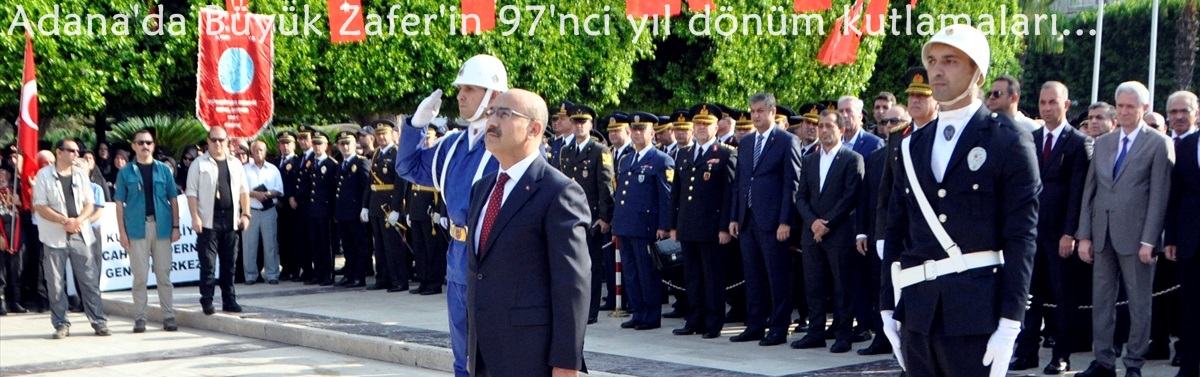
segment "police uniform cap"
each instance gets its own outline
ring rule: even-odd
[[[294,133],[290,131],[282,131],[277,134],[277,142],[295,142],[296,138]]]
[[[327,143],[328,141],[328,137],[325,133],[321,132],[313,132],[312,134],[313,142],[316,143],[320,144]]]
[[[298,128],[297,132],[299,137],[301,138],[313,136],[320,133],[314,128],[311,126],[305,125]]]
[[[356,142],[357,140],[356,134],[351,132],[342,132],[338,134],[337,141],[338,143],[347,142]]]
[[[664,115],[660,116],[657,116],[657,122],[654,126],[653,129],[655,133],[665,131],[671,129],[675,118],[670,115]],[[682,111],[687,111],[684,109],[676,109],[675,112]]]
[[[788,117],[796,115],[795,111],[789,107],[784,105],[777,105],[776,110],[775,121],[780,122],[785,121]]]

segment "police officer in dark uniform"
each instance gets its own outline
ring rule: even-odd
[[[366,287],[365,278],[369,263],[367,236],[357,209],[363,208],[364,198],[363,193],[369,182],[368,170],[369,166],[366,160],[356,153],[357,136],[350,132],[344,132],[338,135],[338,147],[344,158],[338,165],[335,194],[334,218],[346,264],[342,269],[344,277],[335,284],[349,288]]]
[[[685,326],[672,332],[676,335],[702,334],[705,339],[717,338],[724,324],[725,312],[725,246],[733,239],[728,232],[737,158],[736,149],[716,140],[716,122],[724,116],[719,106],[702,104],[690,109],[696,142],[680,151],[676,167],[676,179],[672,185],[671,238],[681,243],[684,256],[684,280],[690,306]]]
[[[310,126],[305,125],[300,127],[297,132],[297,146],[301,153],[295,160],[299,161],[295,167],[297,176],[295,180],[295,187],[289,195],[289,205],[296,209],[298,217],[293,231],[302,236],[299,238],[305,241],[303,245],[298,245],[297,252],[298,269],[295,281],[302,282],[308,282],[316,277],[313,261],[315,249],[309,239],[312,237],[309,233],[311,226],[307,221],[300,221],[308,218],[311,184],[310,169],[313,165],[314,155],[314,149],[313,136],[321,133]],[[323,143],[322,148],[327,147]],[[328,157],[328,151],[324,154]],[[284,191],[288,191],[287,186]]]
[[[406,211],[405,222],[408,226],[412,249],[414,256],[414,274],[420,283],[419,288],[409,292],[413,294],[428,295],[440,294],[445,280],[446,260],[445,250],[448,246],[448,234],[446,228],[438,224],[440,220],[445,218],[445,206],[440,194],[434,188],[415,184],[411,184],[404,207]],[[435,133],[431,127],[428,133]]]
[[[313,274],[305,281],[306,285],[319,284],[323,286],[333,285],[333,256],[332,251],[335,246],[331,242],[331,218],[333,211],[338,165],[327,152],[328,138],[323,132],[313,132],[313,152],[305,163],[305,171],[306,179],[302,181],[300,194],[306,204],[301,211],[305,214],[306,233],[309,242],[306,248],[310,251]]]
[[[277,229],[283,230],[279,233],[278,240],[282,272],[279,280],[288,281],[296,281],[299,277],[300,268],[299,255],[300,242],[292,232],[299,228],[297,218],[299,214],[296,208],[291,205],[291,199],[299,189],[299,182],[301,166],[300,156],[295,153],[296,141],[296,133],[289,131],[279,132],[277,137],[279,154],[279,158],[271,162],[279,168],[284,187],[281,205],[277,206],[279,212]]]
[[[407,182],[397,176],[394,171],[396,152],[393,123],[386,120],[377,120],[372,123],[379,147],[371,155],[368,182],[362,189],[364,198],[362,209],[375,243],[375,283],[366,289],[371,290],[388,290],[394,292],[404,290],[408,287],[411,272],[407,248],[404,244],[405,241],[389,219],[394,212],[397,217],[403,212],[403,201],[408,188]]]
[[[576,127],[574,143],[562,147],[561,169],[564,174],[582,187],[587,198],[592,219],[587,238],[592,270],[591,300],[589,308],[588,324],[596,323],[600,304],[604,268],[602,248],[606,241],[602,235],[609,234],[613,210],[614,173],[613,160],[608,148],[601,141],[590,136],[593,128],[593,119],[589,118],[572,118]],[[576,105],[574,114],[582,113],[595,114],[594,110],[585,105]]]

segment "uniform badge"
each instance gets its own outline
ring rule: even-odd
[[[357,169],[357,164],[351,164],[351,171],[352,173],[356,173]]]
[[[638,182],[643,184],[645,176],[644,174],[639,174],[638,178]]]
[[[326,166],[322,166],[320,170],[321,174],[325,174],[326,172],[326,168],[327,168]]]
[[[612,157],[612,155],[608,153],[602,153],[601,157],[602,165],[603,166],[608,167],[612,167],[613,162]]]
[[[968,157],[968,166],[971,171],[977,171],[985,162],[987,158],[987,154],[986,150],[981,147],[975,147],[969,152]]]
[[[305,164],[305,168],[307,168],[311,167],[312,161],[313,160],[308,160]]]
[[[670,169],[666,169],[665,172],[666,176],[666,180],[669,184],[673,182],[674,170]]]
[[[585,178],[587,178],[589,174],[587,170],[584,170],[582,173],[582,177]]]
[[[711,177],[711,173],[709,172],[704,172],[703,175],[703,180],[705,181],[709,181]]]
[[[285,165],[285,170],[290,171],[291,171],[293,166],[291,165],[293,164],[289,163]]]
[[[387,166],[384,166],[382,169],[383,174],[388,174],[388,170]]]

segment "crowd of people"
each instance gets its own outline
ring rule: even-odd
[[[1147,87],[1133,81],[1120,84],[1111,100],[1073,109],[1069,88],[1057,81],[1041,83],[1034,100],[1023,99],[1020,80],[1003,74],[985,83],[990,56],[978,29],[948,27],[923,47],[924,67],[911,69],[897,88],[906,94],[906,104],[887,91],[871,97],[870,114],[856,95],[788,107],[766,92],[750,95],[746,109],[704,102],[663,115],[642,111],[599,113],[585,104],[562,101],[550,110],[536,94],[509,88],[503,64],[486,54],[468,60],[455,83],[464,127],[447,134],[430,124],[440,109],[441,91],[431,94],[410,117],[370,122],[360,133],[340,133],[334,140],[310,127],[277,135],[279,156],[268,156],[265,142],[230,139],[223,128],[211,127],[206,144],[185,150],[178,165],[159,152],[151,129],[136,133],[131,153],[99,144],[92,153],[76,140],[64,140],[39,155],[31,211],[22,209],[13,178],[23,164],[10,152],[0,172],[0,286],[6,286],[0,313],[51,310],[56,339],[69,336],[68,310],[84,310],[97,335],[110,335],[99,295],[97,221],[107,197],[115,202],[121,245],[130,253],[136,314],[134,332],[145,332],[147,275],[153,264],[166,331],[174,331],[169,243],[179,239],[179,218],[190,217],[200,256],[200,302],[206,315],[214,313],[215,287],[220,286],[222,310],[239,313],[234,284],[295,282],[435,296],[446,289],[456,376],[482,370],[505,376],[511,364],[486,357],[500,353],[481,331],[504,333],[474,313],[501,288],[514,289],[504,273],[483,266],[483,256],[528,245],[586,282],[563,309],[581,309],[565,321],[596,323],[600,311],[625,310],[633,315],[619,327],[643,331],[661,328],[663,318],[684,318],[673,335],[718,338],[727,323],[744,323],[745,329],[728,340],[770,346],[790,343],[791,348],[850,352],[853,343],[871,341],[858,355],[894,354],[910,375],[995,375],[1039,366],[1038,347],[1054,349],[1044,374],[1066,373],[1072,353],[1093,351],[1095,359],[1080,376],[1115,376],[1117,357],[1123,354],[1127,376],[1139,376],[1145,360],[1170,359],[1173,335],[1180,377],[1200,374],[1200,326],[1186,319],[1200,296],[1200,233],[1194,232],[1200,203],[1200,140],[1197,95],[1185,90],[1169,94],[1163,116],[1152,111]],[[545,193],[516,194],[510,177],[539,176],[589,213]],[[582,370],[582,323],[568,338],[571,350],[548,355],[551,367]],[[518,212],[529,218],[547,217],[545,228],[518,221],[513,229],[538,228],[526,238],[490,236]],[[504,269],[563,277],[518,257]],[[558,236],[586,261],[555,259]],[[546,203],[544,211],[508,207],[508,196]],[[71,264],[79,299],[66,299],[64,274]],[[1017,110],[1023,102],[1038,104],[1035,120]],[[567,185],[540,169],[544,164],[575,184]],[[181,213],[175,196],[183,193],[189,212]],[[543,325],[558,327],[559,311]],[[555,307],[565,298],[548,292]],[[488,286],[484,276],[507,283]],[[335,254],[346,262],[335,271]]]

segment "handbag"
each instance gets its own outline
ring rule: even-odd
[[[663,239],[651,244],[651,258],[655,268],[660,271],[664,271],[678,267],[683,264],[683,255],[680,243],[669,239]]]

